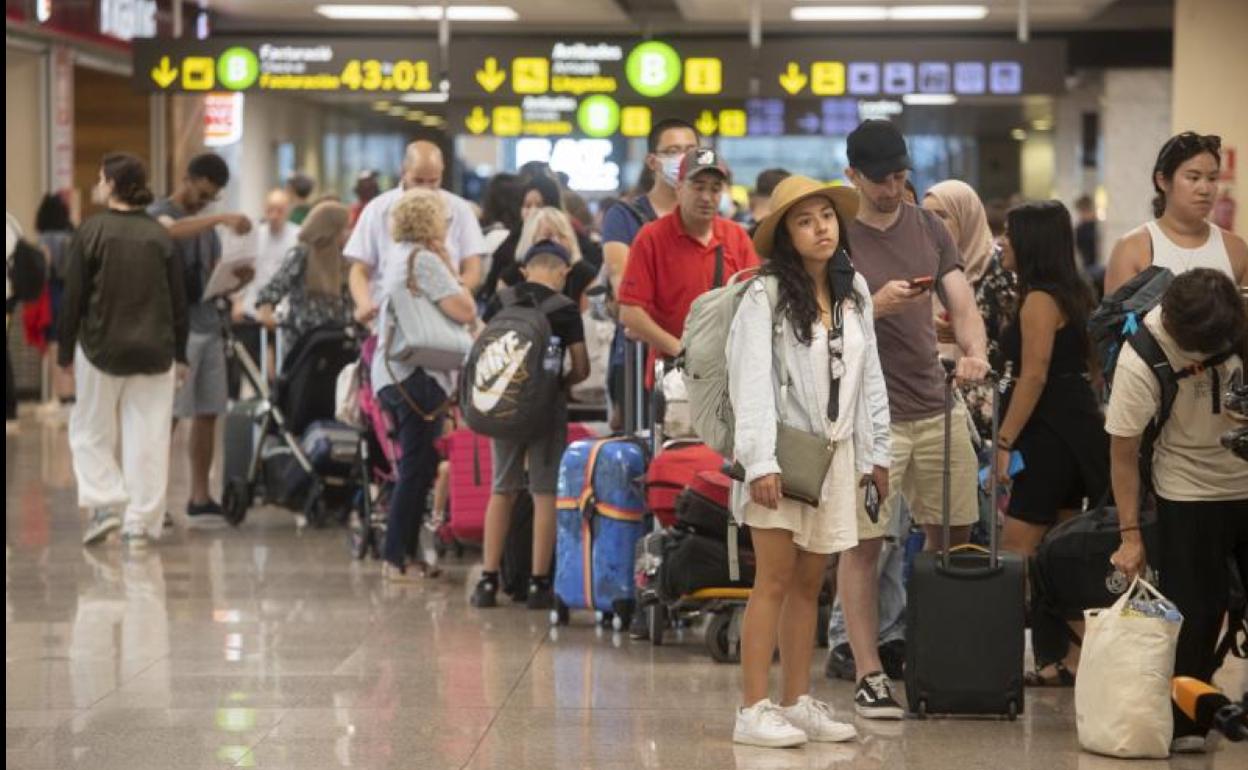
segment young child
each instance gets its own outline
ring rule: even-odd
[[[559,467],[566,444],[567,422],[566,389],[586,379],[590,372],[582,321],[577,307],[570,301],[548,315],[552,335],[571,356],[571,371],[564,373],[562,389],[553,404],[533,404],[532,408],[549,412],[552,418],[543,433],[527,441],[492,440],[493,472],[493,491],[487,508],[483,548],[483,572],[471,598],[472,607],[496,607],[501,557],[513,507],[525,484],[527,462],[528,488],[533,497],[534,517],[532,556],[533,572],[528,589],[527,606],[531,609],[550,609],[555,605],[550,576],[556,530],[556,491]],[[572,265],[572,257],[564,246],[552,240],[543,240],[533,245],[521,259],[521,272],[525,280],[514,288],[519,298],[538,304],[563,291]],[[503,308],[497,296],[487,309],[484,318],[487,322]]]

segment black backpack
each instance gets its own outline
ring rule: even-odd
[[[1109,296],[1104,298],[1087,322],[1089,334],[1098,355],[1106,382],[1111,383],[1119,354],[1124,345],[1143,325],[1145,315],[1159,304],[1174,277],[1173,273],[1164,267],[1150,266],[1131,279]]]
[[[1139,461],[1141,482],[1148,493],[1153,491],[1152,474],[1155,445],[1162,429],[1170,417],[1181,380],[1208,371],[1212,380],[1212,407],[1215,413],[1222,411],[1220,378],[1217,367],[1229,359],[1234,352],[1229,350],[1176,371],[1170,364],[1168,359],[1154,336],[1143,323],[1141,318],[1138,329],[1127,338],[1127,342],[1154,374],[1160,388],[1160,404],[1157,412],[1144,431],[1141,442]]]
[[[37,246],[24,239],[18,239],[13,253],[9,260],[9,276],[12,286],[13,298],[21,302],[32,302],[38,299],[42,293],[47,278],[47,262],[44,252]]]
[[[492,318],[471,349],[461,379],[460,406],[467,424],[476,433],[493,438],[522,441],[532,437],[549,424],[550,409],[554,404],[561,386],[562,351],[560,351],[560,370],[547,371],[543,364],[552,335],[548,315],[565,307],[574,307],[573,301],[561,294],[555,294],[539,303],[519,295],[515,288],[508,288],[498,294],[502,309]]]

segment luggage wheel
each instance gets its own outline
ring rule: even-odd
[[[666,628],[668,624],[668,614],[666,606],[660,602],[656,602],[647,609],[649,638],[653,646],[662,646],[664,642],[664,636]]]
[[[223,491],[222,506],[223,516],[229,525],[235,527],[239,526],[245,518],[251,502],[251,495],[246,479],[236,479],[229,480]]]
[[[560,600],[556,599],[556,604],[555,608],[551,610],[550,617],[550,622],[552,626],[568,625],[570,621],[570,609]]]
[[[926,720],[928,717],[927,700],[920,700],[917,705],[916,711],[916,715],[919,720]]]
[[[1018,702],[1011,699],[1007,705],[1007,717],[1008,721],[1013,722],[1017,720],[1018,714]]]
[[[740,641],[739,622],[736,618],[737,614],[736,610],[730,610],[713,614],[707,626],[706,633],[706,646],[713,660],[720,663],[735,663],[740,661]]]

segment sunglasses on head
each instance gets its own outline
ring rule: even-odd
[[[1216,135],[1201,135],[1194,132],[1184,132],[1171,138],[1162,149],[1161,155],[1165,155],[1174,150],[1205,150],[1217,153],[1221,151],[1221,137]]]

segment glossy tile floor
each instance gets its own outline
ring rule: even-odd
[[[349,560],[343,530],[296,532],[287,512],[259,511],[237,531],[176,532],[141,556],[126,555],[115,545],[83,550],[64,432],[24,419],[20,434],[6,438],[6,764],[9,769],[184,770],[213,767],[458,769],[641,768],[1027,768],[1099,770],[1124,764],[1082,754],[1076,748],[1071,691],[1031,692],[1020,722],[950,721],[860,724],[860,743],[782,751],[737,748],[729,741],[738,672],[707,659],[695,630],[671,646],[656,648],[596,630],[585,615],[553,634],[543,614],[512,607],[483,612],[467,608],[469,566],[453,564],[446,577],[423,585],[397,588],[382,585],[376,565]],[[1248,748],[1224,745],[1213,756],[1135,765],[1131,768],[1248,768]],[[817,694],[848,713],[851,687],[818,678]],[[174,476],[174,511],[183,509],[184,470]]]

